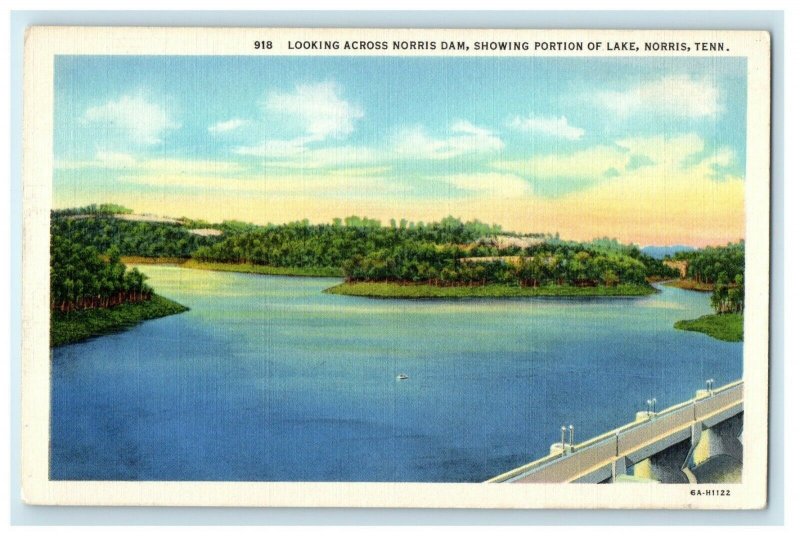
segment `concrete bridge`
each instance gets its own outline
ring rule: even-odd
[[[552,445],[549,455],[490,479],[488,483],[610,483],[629,482],[698,483],[695,471],[699,465],[718,455],[726,455],[740,464],[742,460],[743,382],[738,381],[717,389],[710,388],[697,392],[695,398],[658,412],[638,412],[635,421],[576,445],[563,442]]]

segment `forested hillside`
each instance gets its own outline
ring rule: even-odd
[[[345,278],[352,281],[394,281],[424,283],[438,285],[476,285],[496,283],[535,287],[547,285],[569,285],[583,287],[603,285],[614,286],[621,283],[645,285],[647,273],[644,263],[627,255],[597,251],[583,246],[572,246],[552,244],[541,244],[515,251],[515,256],[490,257],[475,255],[476,251],[452,245],[441,246],[431,243],[408,242],[389,248],[383,248],[349,260],[344,265]]]
[[[92,243],[91,236],[78,234],[79,240],[63,231],[70,229],[70,225],[61,225],[54,219],[51,229],[50,258],[50,346],[56,346],[76,342],[98,335],[127,328],[145,320],[186,311],[185,307],[153,293],[153,289],[145,283],[146,277],[135,268],[129,269],[120,261],[119,248],[112,246],[102,254]],[[80,226],[83,230],[96,228],[84,223]],[[87,222],[92,220],[75,220]]]
[[[51,237],[51,250],[50,289],[51,309],[67,312],[83,309],[111,307],[122,303],[149,300],[152,295],[152,289],[144,283],[146,277],[135,268],[129,270],[120,262],[118,253],[112,251],[109,259],[104,259],[94,247],[85,245],[54,233]]]
[[[697,282],[714,286],[711,301],[717,313],[742,313],[744,306],[744,278],[745,260],[744,241],[719,247],[709,247],[695,251],[677,253],[673,259],[687,261],[687,276]]]
[[[491,233],[497,233],[501,229],[475,221],[464,223],[454,218],[446,218],[439,222],[427,224],[402,222],[388,227],[382,227],[380,221],[352,216],[343,220],[336,220],[331,224],[311,225],[307,221],[295,222],[278,226],[272,225],[255,230],[231,235],[213,245],[198,248],[192,256],[200,261],[224,263],[246,263],[282,267],[317,268],[341,270],[348,261],[365,256],[373,252],[402,245],[410,247],[415,244],[444,245],[448,244],[465,245]],[[491,254],[499,254],[497,249],[483,248]]]
[[[132,209],[120,205],[109,203],[105,203],[103,204],[93,204],[81,207],[68,208],[53,210],[52,213],[53,217],[88,215],[103,215],[126,214],[134,213]]]
[[[131,221],[127,209],[112,204],[55,212],[52,221],[52,235],[68,242],[91,248],[97,253],[153,258],[192,258],[196,267],[241,266],[243,270],[260,271],[260,267],[271,267],[305,275],[326,274],[343,276],[349,281],[388,281],[443,286],[500,284],[535,288],[543,286],[612,287],[619,285],[647,285],[647,279],[675,278],[676,272],[632,245],[621,244],[613,238],[603,238],[587,243],[563,241],[556,235],[519,235],[504,232],[499,226],[449,217],[430,223],[391,220],[390,225],[384,227],[378,220],[353,216],[326,224],[310,224],[307,220],[278,225],[259,226],[243,222],[229,221],[218,224],[186,219],[159,221]],[[222,232],[222,236],[200,236],[191,231],[199,228],[213,228]]]
[[[101,212],[93,217],[72,218],[54,215],[51,222],[51,233],[55,236],[60,236],[72,242],[93,247],[99,252],[105,252],[114,247],[122,256],[163,257],[173,257],[188,258],[199,247],[213,243],[220,238],[194,235],[184,225],[141,221],[126,221]]]
[[[526,247],[512,246],[502,248],[484,243],[483,238],[503,232],[500,227],[450,218],[430,224],[405,224],[383,227],[375,220],[349,218],[342,223],[338,221],[331,225],[311,225],[304,221],[240,233],[195,251],[193,257],[199,261],[221,263],[243,263],[281,267],[336,269],[349,281],[392,281],[446,285],[471,285],[497,283],[537,287],[542,285],[613,286],[621,283],[646,284],[646,277],[675,276],[675,271],[641,252],[634,246],[611,247],[607,244],[595,246],[556,240]]]

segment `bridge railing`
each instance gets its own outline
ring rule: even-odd
[[[565,453],[557,452],[536,460],[490,479],[489,483],[510,481],[524,477],[525,482],[560,482],[567,481],[609,460],[641,447],[692,423],[711,415],[742,400],[744,383],[740,380],[713,390],[708,391],[708,395],[691,399],[653,414],[650,418],[629,423],[566,449]]]
[[[618,454],[624,454],[641,446],[642,444],[664,435],[678,428],[694,421],[694,410],[692,402],[671,409],[667,412],[661,412],[654,415],[648,420],[643,421],[631,429],[619,434],[619,445]]]
[[[709,396],[697,400],[696,409],[696,418],[700,419],[705,417],[737,402],[743,400],[744,386],[743,381],[739,381],[730,384],[718,390],[713,392],[713,396]]]

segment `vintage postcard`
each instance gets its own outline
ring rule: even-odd
[[[766,32],[705,31],[273,29],[33,27],[27,32],[24,65],[23,498],[31,504],[520,508],[762,508],[766,504],[769,253],[770,37]]]

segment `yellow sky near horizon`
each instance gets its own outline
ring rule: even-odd
[[[744,180],[693,180],[685,178],[668,184],[636,182],[636,188],[622,180],[557,198],[529,196],[430,200],[360,197],[356,191],[350,196],[323,200],[316,196],[275,194],[255,195],[251,192],[221,195],[219,191],[208,189],[179,195],[156,191],[132,195],[109,191],[100,197],[89,192],[74,192],[68,201],[61,199],[57,206],[77,206],[92,203],[111,202],[130,207],[136,212],[176,217],[183,216],[215,222],[234,219],[260,224],[288,222],[306,218],[315,223],[324,223],[351,215],[368,216],[388,224],[389,219],[433,222],[450,215],[466,220],[476,219],[489,223],[495,223],[510,231],[557,233],[564,239],[585,240],[605,236],[616,238],[622,242],[649,245],[681,244],[698,247],[724,244],[744,238],[745,227],[744,206]],[[650,184],[650,188],[642,188],[642,184]]]

